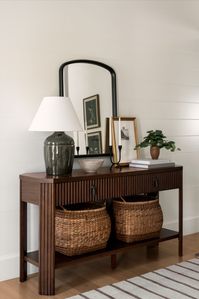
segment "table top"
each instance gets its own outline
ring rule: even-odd
[[[122,176],[131,175],[138,175],[154,173],[160,173],[177,171],[181,170],[182,172],[183,167],[177,165],[173,167],[161,167],[150,169],[127,167],[116,168],[104,167],[100,168],[97,172],[93,173],[87,173],[80,169],[74,169],[70,175],[55,177],[57,176],[47,176],[45,172],[27,173],[21,174],[20,177],[21,180],[32,180],[36,181],[52,183],[59,182],[84,179],[86,178],[88,179],[92,179],[106,177]]]

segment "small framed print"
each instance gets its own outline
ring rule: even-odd
[[[97,94],[83,99],[83,106],[84,122],[85,130],[93,129],[96,128],[100,127],[100,110],[99,99],[99,95]]]
[[[89,154],[102,154],[102,142],[101,131],[97,131],[97,132],[88,133],[87,136],[88,140]]]
[[[121,159],[120,164],[127,165],[132,161],[130,160],[137,159],[139,156],[139,151],[134,149],[138,142],[137,136],[136,119],[135,117],[123,117],[119,118],[114,116],[113,121],[113,150],[114,160],[118,162],[118,145],[122,145],[121,155]]]

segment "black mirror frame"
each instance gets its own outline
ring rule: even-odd
[[[64,96],[64,84],[63,80],[64,76],[63,73],[64,67],[71,64],[80,63],[86,63],[96,65],[101,67],[109,71],[111,75],[112,95],[112,115],[113,117],[117,117],[117,101],[116,82],[116,74],[112,67],[101,62],[92,60],[83,59],[79,59],[77,60],[72,60],[65,62],[60,66],[59,71],[59,94],[60,96]],[[106,156],[110,155],[107,153],[103,153],[105,154],[91,155],[84,155],[74,156],[77,157],[89,157]]]

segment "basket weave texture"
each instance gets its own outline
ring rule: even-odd
[[[163,215],[162,210],[159,203],[159,199],[153,199],[153,200],[133,202],[126,202],[115,200],[113,202],[114,215],[115,219],[116,238],[127,243],[151,238],[158,237],[163,223]]]
[[[56,251],[64,254],[70,256],[79,255],[84,253],[93,251],[101,249],[106,247],[110,235],[111,227],[111,223],[110,218],[107,212],[105,207],[96,208],[96,205],[94,209],[92,204],[92,209],[89,205],[88,209],[80,210],[56,210],[55,217],[55,241]]]

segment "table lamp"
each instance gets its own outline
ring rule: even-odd
[[[74,153],[75,147],[73,138],[65,134],[64,131],[70,132],[75,131],[83,131],[78,118],[71,101],[69,97],[45,97],[42,101],[29,129],[31,131],[38,131],[55,132],[45,139],[44,146],[44,155],[46,170],[46,175],[57,176],[62,176],[70,174],[72,170],[74,158]]]

